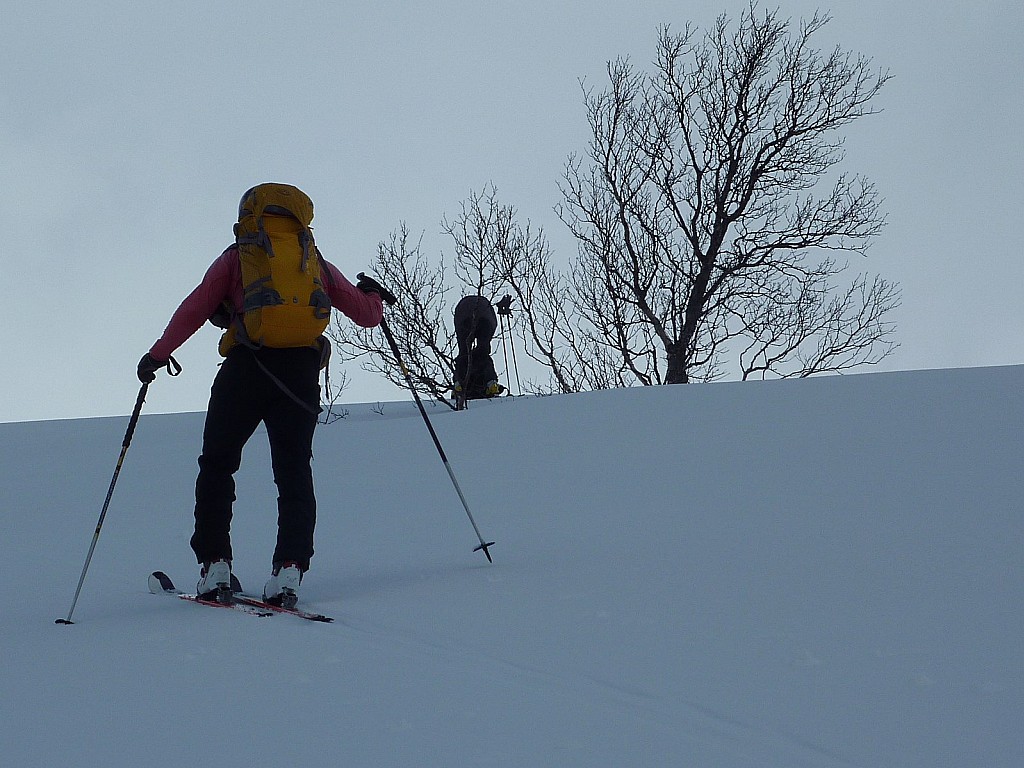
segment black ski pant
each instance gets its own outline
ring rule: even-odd
[[[199,563],[232,557],[230,529],[235,491],[234,475],[240,466],[243,447],[261,423],[265,424],[270,446],[274,479],[278,489],[278,536],[272,563],[295,561],[306,571],[312,556],[316,509],[311,466],[313,439],[319,405],[319,351],[309,348],[251,350],[239,345],[229,352],[212,385],[196,484],[195,530],[190,543]],[[314,410],[308,412],[291,398],[282,385]],[[279,380],[275,383],[267,371]]]

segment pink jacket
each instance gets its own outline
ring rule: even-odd
[[[208,269],[201,283],[184,299],[171,318],[162,336],[149,350],[149,354],[157,361],[165,361],[205,323],[226,298],[239,308],[243,302],[240,265],[236,249],[232,245],[220,255]],[[324,260],[326,269],[325,284],[333,307],[341,311],[360,327],[374,327],[380,324],[383,316],[382,299],[376,294],[368,294],[356,288],[335,266]]]

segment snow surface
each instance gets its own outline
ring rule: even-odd
[[[144,415],[126,459],[71,627],[53,624],[68,611],[126,428],[126,418],[0,424],[5,605],[0,617],[0,763],[13,766],[480,766],[951,767],[1024,765],[1024,589],[1021,577],[1024,366],[663,387],[479,403],[463,414],[432,408],[431,417],[483,534],[497,542],[489,566],[413,402],[350,406],[350,417],[318,431],[315,465],[320,512],[315,563],[303,586],[303,602],[338,619],[329,626],[282,616],[256,618],[148,594],[145,577],[159,567],[187,588],[198,573],[187,544],[203,414]],[[235,569],[244,584],[259,590],[269,568],[276,512],[265,435],[256,434],[245,454],[234,525]],[[175,383],[163,377],[149,390],[151,403]]]

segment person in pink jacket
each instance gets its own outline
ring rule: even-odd
[[[321,350],[314,347],[269,348],[237,344],[230,349],[212,384],[195,492],[195,527],[190,543],[202,570],[197,593],[227,599],[225,587],[230,584],[232,555],[230,529],[235,491],[233,476],[240,466],[243,447],[261,422],[266,426],[271,451],[273,472],[278,491],[278,533],[271,575],[263,594],[267,600],[294,606],[300,581],[312,559],[316,509],[311,465],[313,437],[319,411]],[[171,371],[171,355],[206,322],[215,317],[227,300],[229,307],[243,307],[241,271],[237,244],[230,246],[212,263],[199,285],[181,302],[161,336],[138,363],[138,378],[146,383],[163,367]],[[355,286],[333,265],[322,259],[321,277],[331,305],[361,327],[376,327],[383,317],[381,293],[391,295],[371,278],[362,278]],[[252,197],[254,188],[241,198],[240,211]]]

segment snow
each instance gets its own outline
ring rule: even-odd
[[[187,543],[203,414],[143,415],[124,464],[71,627],[53,623],[66,616],[124,436],[126,418],[0,424],[5,607],[0,617],[0,752],[4,766],[187,766],[689,766],[725,768],[1024,766],[1024,588],[1021,577],[1024,366],[636,389],[477,403],[463,414],[432,407],[430,415],[481,531],[496,542],[489,565],[413,402],[357,404],[346,419],[318,430],[315,464],[319,504],[316,558],[303,586],[303,603],[336,617],[335,624],[316,624],[281,615],[259,619],[147,593],[147,574],[161,568],[187,589],[198,574]],[[258,432],[245,451],[233,529],[236,574],[255,591],[268,573],[276,511],[265,436]],[[149,390],[152,404],[174,383],[163,376]]]

